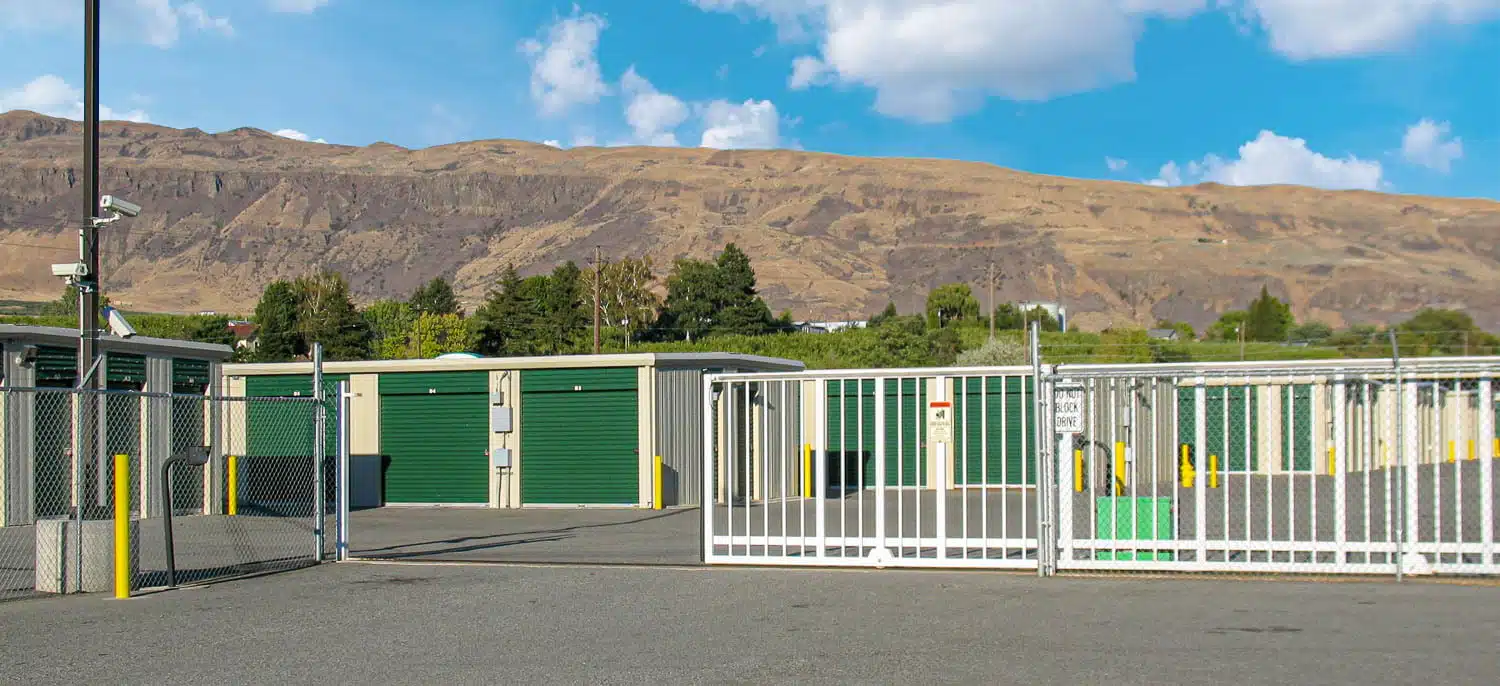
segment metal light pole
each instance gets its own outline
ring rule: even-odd
[[[84,0],[85,24],[84,130],[83,193],[83,212],[80,236],[80,261],[86,266],[87,274],[78,280],[79,296],[79,326],[80,340],[77,369],[79,374],[89,374],[96,356],[98,333],[99,291],[99,268],[98,231],[94,220],[98,213],[99,191],[99,70],[100,0]],[[98,387],[97,379],[91,374],[82,380],[85,388]]]

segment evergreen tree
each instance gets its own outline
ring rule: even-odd
[[[496,286],[488,293],[485,303],[479,308],[471,322],[478,352],[490,356],[522,356],[536,354],[532,342],[532,326],[534,322],[530,303],[526,302],[523,291],[524,283],[512,264],[508,265],[503,272]]]
[[[869,320],[868,326],[872,328],[878,327],[885,323],[893,320],[899,316],[899,313],[894,302],[889,302],[886,308]]]
[[[578,351],[579,343],[591,325],[591,310],[585,308],[583,283],[580,270],[574,262],[570,261],[554,269],[549,277],[535,277],[536,302],[541,338],[537,341],[545,354],[566,354]]]
[[[754,271],[748,256],[734,244],[730,242],[716,260],[718,299],[717,306],[718,318],[712,329],[715,334],[742,335],[761,335],[771,330],[773,323],[771,311],[763,299],[758,296]]]
[[[1263,286],[1260,296],[1251,303],[1246,317],[1245,326],[1246,340],[1274,342],[1285,341],[1294,320],[1289,306],[1269,294],[1267,288]]]
[[[695,259],[678,259],[667,281],[667,294],[658,326],[664,338],[683,338],[700,339],[707,335],[716,320],[718,297],[718,271],[715,264]]]
[[[458,301],[452,287],[447,280],[440,278],[435,278],[415,290],[408,303],[417,314],[431,314],[438,315],[453,314],[462,316]]]
[[[257,362],[289,362],[305,352],[305,344],[298,326],[300,303],[298,292],[292,283],[279,279],[266,287],[256,308],[253,319],[257,326],[255,350],[251,358]]]

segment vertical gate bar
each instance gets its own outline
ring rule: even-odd
[[[1480,377],[1478,392],[1478,415],[1479,434],[1477,438],[1480,444],[1478,451],[1480,461],[1480,504],[1482,565],[1479,571],[1500,572],[1500,567],[1495,558],[1494,499],[1493,465],[1494,461],[1495,427],[1494,418],[1495,410],[1492,378]]]
[[[1330,475],[1334,482],[1334,513],[1336,564],[1342,566],[1347,564],[1347,495],[1346,476],[1349,471],[1347,425],[1348,418],[1347,405],[1348,399],[1346,378],[1341,374],[1334,378],[1333,420],[1334,432],[1333,458],[1330,462]]]
[[[325,439],[326,426],[325,397],[323,386],[323,351],[321,343],[313,343],[314,364],[313,368],[314,428],[313,464],[314,491],[313,516],[314,541],[316,550],[313,559],[315,563],[322,561],[324,556],[325,535],[325,486],[323,466],[326,448]]]
[[[1296,433],[1297,399],[1295,377],[1287,387],[1288,401],[1287,405],[1286,432],[1288,446],[1286,468],[1288,524],[1287,531],[1289,550],[1287,557],[1288,563],[1295,563],[1297,558],[1296,497],[1295,485],[1298,474],[1296,459],[1298,442]]]
[[[839,430],[840,436],[840,447],[839,496],[837,504],[839,509],[839,527],[838,536],[841,540],[839,555],[840,559],[847,556],[846,544],[847,534],[847,485],[848,467],[847,463],[848,447],[848,421],[847,386],[849,379],[841,379],[839,389],[840,410],[839,414],[840,424]],[[857,376],[854,380],[856,387],[856,402],[858,402],[860,383]]]
[[[744,441],[744,463],[742,477],[744,481],[744,501],[743,506],[745,526],[745,556],[753,556],[752,548],[753,544],[752,508],[754,493],[754,452],[755,448],[753,387],[755,382],[744,382],[743,418],[744,426],[740,428]]]
[[[1452,549],[1457,556],[1455,560],[1456,564],[1463,564],[1464,556],[1462,552],[1463,544],[1463,487],[1462,472],[1465,456],[1457,453],[1463,449],[1465,438],[1463,418],[1465,407],[1464,380],[1455,372],[1454,377],[1454,392],[1450,396],[1450,402],[1453,406],[1454,428],[1449,442],[1451,459],[1453,459],[1455,511],[1454,520],[1454,536],[1452,540]]]
[[[897,543],[895,557],[900,558],[905,558],[906,538],[905,521],[904,517],[905,483],[904,434],[905,436],[904,389],[905,377],[896,376],[896,434],[897,486],[896,490],[897,530],[896,535]]]
[[[1030,456],[1027,433],[1028,419],[1028,409],[1031,404],[1027,394],[1026,377],[1019,377],[1020,407],[1020,454],[1021,470],[1019,487],[1015,490],[1020,494],[1022,503],[1020,520],[1021,526],[1019,542],[1021,560],[1026,558],[1026,547],[1030,539],[1030,530],[1028,526],[1027,509],[1025,505],[1025,488],[1027,484],[1028,464]],[[1002,490],[1008,502],[1009,498],[1009,485],[1005,484]]]
[[[1074,500],[1076,496],[1073,488],[1079,476],[1075,471],[1080,469],[1080,465],[1075,463],[1073,441],[1057,438],[1057,453],[1058,476],[1051,485],[1057,497],[1058,518],[1057,539],[1059,552],[1054,571],[1073,558],[1074,520]],[[1053,394],[1054,416],[1056,412],[1056,388],[1057,380],[1055,376],[1049,384],[1049,392]],[[1056,433],[1055,416],[1054,418],[1054,438]],[[1083,411],[1082,402],[1079,411]]]
[[[830,439],[827,422],[828,400],[828,381],[819,379],[814,383],[815,413],[813,430],[815,438],[816,462],[814,466],[815,477],[814,482],[815,537],[817,544],[815,554],[818,559],[827,558],[827,532],[826,503],[828,488],[828,480],[827,469],[828,465],[827,448]]]
[[[914,516],[915,538],[913,549],[914,557],[918,559],[923,557],[923,538],[922,513],[924,507],[925,486],[937,488],[928,478],[929,470],[925,468],[930,458],[925,459],[932,438],[927,431],[925,419],[927,410],[923,398],[929,403],[934,399],[926,377],[914,377],[914,384],[918,393],[915,411],[919,414],[912,419],[916,426],[914,455],[919,473],[918,484],[914,500]]]
[[[956,445],[954,449],[956,463],[954,473],[955,486],[960,490],[962,507],[961,536],[965,542],[961,555],[966,560],[969,556],[968,542],[969,538],[970,493],[973,487],[970,475],[970,460],[972,459],[967,438],[967,425],[969,420],[967,391],[969,376],[962,375],[955,378],[955,402],[963,408],[964,425],[954,427]],[[985,528],[985,523],[980,521],[981,535]]]
[[[935,495],[935,515],[936,559],[942,560],[947,558],[947,529],[946,512],[947,490],[946,486],[949,457],[949,441],[935,441],[936,470],[938,483],[934,485]],[[934,381],[938,397],[946,399],[948,395],[947,377],[937,376]]]
[[[1369,548],[1375,541],[1372,529],[1372,517],[1374,506],[1371,496],[1371,475],[1375,468],[1374,421],[1374,409],[1371,394],[1371,381],[1367,374],[1361,378],[1360,389],[1360,459],[1363,464],[1362,480],[1363,484],[1363,524],[1365,553],[1362,557],[1363,563],[1370,564],[1374,558]]]
[[[790,499],[791,463],[796,460],[797,472],[800,476],[800,442],[795,443],[795,449],[789,449],[789,439],[795,439],[795,431],[789,431],[789,423],[794,415],[789,412],[788,399],[788,381],[784,380],[778,382],[780,389],[781,402],[778,407],[780,435],[778,446],[780,453],[781,474],[778,482],[780,486],[781,522],[781,557],[789,557],[787,504]]]
[[[1182,437],[1180,404],[1182,389],[1180,377],[1173,376],[1171,380],[1171,386],[1172,437],[1175,457],[1184,442]],[[1178,520],[1182,511],[1181,490],[1175,483],[1171,490],[1174,529],[1173,534],[1173,545],[1174,561],[1181,558],[1180,542],[1182,538],[1181,526]]]
[[[739,439],[739,396],[738,385],[744,382],[731,381],[726,383],[724,391],[725,441],[725,452],[722,469],[726,506],[726,532],[728,536],[728,556],[735,556],[736,535],[735,502],[738,483]]]
[[[876,484],[875,499],[875,534],[876,542],[873,552],[879,560],[886,549],[886,494],[887,490],[886,455],[885,377],[880,377],[875,380],[875,480]]]
[[[989,434],[990,417],[988,404],[990,376],[979,376],[978,380],[980,388],[980,439],[979,443],[980,483],[982,496],[981,507],[981,537],[984,541],[981,557],[988,559],[991,552],[988,510],[990,475],[988,468]],[[1004,540],[1007,536],[1006,522],[1007,498],[1002,489],[1000,508],[1001,523],[999,536],[1002,540],[1000,551],[1001,560],[1009,557]],[[966,418],[968,414],[969,378],[965,377],[958,380],[964,396],[966,405]],[[1001,429],[1003,438],[1006,423],[1004,416],[1005,401],[1004,396],[1006,385],[1002,375]],[[1004,470],[1004,441],[1002,437],[1001,445],[1002,485],[1005,481]],[[971,484],[966,457],[964,470],[966,486]],[[967,439],[964,448],[967,450]]]
[[[1402,379],[1402,411],[1398,413],[1398,434],[1401,438],[1401,446],[1398,461],[1404,474],[1403,520],[1398,551],[1402,563],[1401,571],[1404,575],[1406,559],[1412,552],[1419,530],[1419,472],[1417,467],[1420,450],[1420,425],[1418,421],[1418,384],[1414,381],[1408,382]]]
[[[1442,430],[1444,426],[1442,408],[1442,401],[1439,391],[1441,384],[1441,377],[1434,375],[1431,381],[1431,410],[1430,429],[1428,433],[1430,447],[1426,454],[1431,455],[1433,482],[1433,528],[1432,539],[1434,551],[1441,551],[1443,539],[1442,532],[1442,521],[1441,476],[1443,460],[1442,455],[1446,437]],[[1440,559],[1440,552],[1434,552],[1435,559]],[[1419,533],[1415,541],[1420,541]]]
[[[1111,513],[1110,524],[1113,528],[1108,537],[1111,554],[1110,559],[1118,561],[1120,548],[1119,534],[1120,524],[1119,505],[1121,470],[1119,463],[1120,457],[1119,439],[1118,380],[1111,376],[1107,381],[1108,391],[1107,395],[1109,424],[1108,471],[1109,476],[1107,493],[1110,500]]]
[[[811,465],[807,463],[811,458],[811,444],[806,423],[807,383],[798,379],[796,387],[797,408],[796,417],[796,458],[798,462],[797,472],[799,477],[798,502],[799,526],[799,557],[806,557],[808,535],[807,522],[807,495],[812,493],[813,486],[807,482],[815,481],[811,473]]]
[[[861,378],[857,384],[857,395],[858,399],[856,411],[857,421],[856,425],[857,445],[857,473],[856,477],[857,525],[858,549],[855,557],[865,557],[864,548],[866,539],[865,528],[865,466],[867,458],[864,454],[866,435],[864,422],[865,416],[865,379]]]
[[[764,537],[763,555],[771,557],[770,546],[771,530],[769,516],[771,509],[771,499],[774,494],[771,488],[772,471],[770,465],[772,450],[770,424],[772,407],[770,401],[772,393],[767,381],[759,383],[761,411],[760,431],[761,437],[758,462],[761,466],[759,478],[759,494],[763,517],[762,533]]]
[[[709,374],[703,378],[700,410],[702,414],[702,460],[701,505],[702,509],[701,556],[705,564],[713,559],[715,551],[713,543],[714,535],[714,511],[717,506],[715,495],[716,484],[714,476],[719,473],[715,468],[715,443],[716,433],[713,389],[718,382]]]
[[[351,430],[350,406],[351,408],[350,381],[339,381],[338,387],[337,440],[338,452],[336,467],[337,476],[336,509],[336,561],[348,561],[350,542],[349,535],[349,513],[350,509],[349,487],[350,479],[349,474]]]
[[[1319,454],[1316,448],[1317,442],[1315,438],[1321,429],[1320,419],[1326,419],[1329,413],[1318,414],[1314,413],[1320,406],[1315,400],[1318,379],[1314,378],[1314,383],[1309,385],[1309,424],[1308,428],[1309,436],[1309,468],[1307,476],[1310,482],[1309,497],[1310,514],[1309,521],[1310,539],[1311,543],[1309,557],[1309,563],[1318,562],[1318,522],[1317,495]],[[1330,394],[1324,393],[1326,399]]]
[[[1004,487],[1009,484],[1008,459],[1009,455],[1008,434],[1009,376],[1002,374],[1000,378],[1000,435],[999,448],[1001,496],[1000,509],[999,555],[1001,559],[1008,559],[1010,554],[1008,541],[1010,532],[1008,524],[1009,496]],[[989,376],[981,376],[980,381],[980,413],[982,417],[980,442],[981,480],[982,487],[989,486],[991,478],[988,468],[989,449],[991,444],[989,432],[991,410],[988,405],[990,395],[989,386],[994,378]],[[987,504],[984,516],[986,524],[985,537],[989,538]],[[986,501],[990,492],[985,489]]]
[[[1244,457],[1242,461],[1244,514],[1243,522],[1245,543],[1243,553],[1245,561],[1249,563],[1252,551],[1248,541],[1253,540],[1251,511],[1253,474],[1260,462],[1257,441],[1253,439],[1253,431],[1258,428],[1258,423],[1252,422],[1252,417],[1258,417],[1257,399],[1259,395],[1249,375],[1243,378],[1244,388],[1244,409],[1243,422],[1244,444]]]
[[[1205,475],[1206,469],[1196,469],[1194,477],[1195,527],[1196,553],[1195,562],[1201,565],[1206,561],[1207,554],[1206,509]],[[1204,462],[1207,447],[1206,422],[1206,379],[1199,375],[1194,391],[1195,433],[1194,439],[1195,445],[1194,454],[1200,464]]]
[[[1150,443],[1152,486],[1150,497],[1153,504],[1152,527],[1154,545],[1159,555],[1162,540],[1159,519],[1155,516],[1154,505],[1158,500],[1161,490],[1160,477],[1161,473],[1160,456],[1161,450],[1159,424],[1160,390],[1160,380],[1157,376],[1147,379],[1150,403],[1146,410],[1151,423]],[[1169,484],[1175,488],[1175,480],[1170,480]]]
[[[1141,557],[1141,548],[1138,537],[1139,483],[1137,464],[1139,456],[1139,414],[1137,410],[1137,386],[1139,379],[1133,376],[1128,379],[1124,400],[1127,424],[1125,433],[1126,443],[1126,471],[1130,494],[1132,511],[1132,557],[1138,561]],[[1154,477],[1150,483],[1155,488]]]
[[[1223,485],[1221,508],[1222,516],[1222,536],[1224,543],[1223,554],[1225,563],[1230,561],[1230,521],[1229,516],[1232,482],[1229,477],[1233,456],[1232,438],[1234,433],[1232,426],[1230,410],[1233,402],[1234,388],[1225,378],[1221,403],[1223,436],[1219,453],[1219,461],[1209,460],[1205,465],[1205,470],[1194,469],[1198,471],[1207,471],[1210,484],[1222,481]],[[1224,472],[1222,479],[1217,473],[1221,468]]]
[[[1404,526],[1404,520],[1397,522],[1399,511],[1397,497],[1404,498],[1400,491],[1396,491],[1395,480],[1401,471],[1390,456],[1401,454],[1397,436],[1399,413],[1404,401],[1401,385],[1388,383],[1382,386],[1377,396],[1380,412],[1384,417],[1380,428],[1383,435],[1386,428],[1390,429],[1388,439],[1382,438],[1380,446],[1381,452],[1379,458],[1383,474],[1382,483],[1385,491],[1384,506],[1385,542],[1392,546],[1393,552],[1388,552],[1385,559],[1386,563],[1395,564],[1398,553],[1398,529]]]

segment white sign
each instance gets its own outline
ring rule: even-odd
[[[931,442],[951,442],[953,438],[953,420],[951,403],[942,401],[930,402],[928,409],[928,437]]]
[[[1056,386],[1054,393],[1054,430],[1058,433],[1071,434],[1082,433],[1083,427],[1084,392],[1083,386]]]

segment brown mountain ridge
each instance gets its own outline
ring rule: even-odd
[[[1389,322],[1424,306],[1462,307],[1486,328],[1500,328],[1500,202],[1288,187],[1228,187],[1211,184],[1176,188],[1034,175],[979,163],[922,159],[874,159],[789,151],[725,151],[631,147],[558,149],[527,142],[489,139],[411,151],[388,143],[357,147],[298,142],[248,127],[219,133],[108,121],[101,126],[102,189],[143,205],[147,212],[104,230],[105,288],[116,302],[138,309],[249,311],[267,282],[325,267],[342,271],[360,299],[404,295],[434,275],[451,278],[472,308],[506,263],[535,274],[570,259],[585,263],[597,244],[610,257],[650,256],[662,272],[678,257],[709,257],[729,241],[744,247],[755,263],[762,292],[775,310],[790,309],[801,319],[864,318],[892,300],[907,312],[919,308],[928,290],[945,282],[966,281],[984,298],[984,266],[996,260],[1001,300],[1062,300],[1083,329],[1175,319],[1203,326],[1223,310],[1243,306],[1263,286],[1291,303],[1298,316],[1336,324]],[[24,111],[0,114],[0,298],[50,300],[61,288],[47,265],[71,259],[76,245],[81,125]]]

